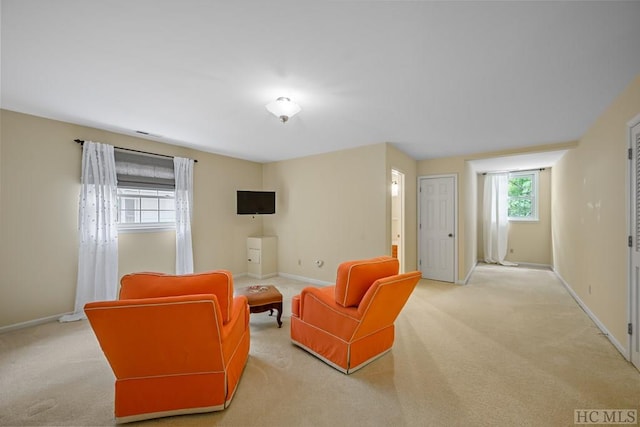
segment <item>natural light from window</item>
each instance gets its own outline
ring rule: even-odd
[[[525,172],[513,172],[509,174],[508,205],[508,216],[510,221],[538,221],[538,171],[529,171]]]
[[[164,190],[124,188],[118,188],[117,192],[118,198],[118,219],[119,229],[144,229],[171,228],[175,227],[175,200],[174,191]]]

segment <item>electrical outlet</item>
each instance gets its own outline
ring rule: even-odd
[[[301,259],[298,259],[298,266],[301,266]]]
[[[592,292],[591,285],[589,285],[588,289],[588,293],[591,294]]]

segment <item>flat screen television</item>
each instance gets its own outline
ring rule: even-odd
[[[274,191],[249,191],[237,190],[237,215],[252,215],[275,214],[275,200],[276,196]]]

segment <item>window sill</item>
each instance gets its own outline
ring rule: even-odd
[[[175,224],[128,224],[126,225],[118,225],[118,233],[141,233],[156,232],[175,231]]]
[[[539,222],[539,218],[508,218],[509,222],[526,223],[535,223]]]

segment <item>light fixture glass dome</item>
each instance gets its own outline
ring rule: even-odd
[[[289,119],[299,112],[301,111],[301,107],[295,103],[291,101],[288,97],[279,97],[274,101],[266,105],[266,109],[274,115],[279,118],[282,123],[286,123]]]

